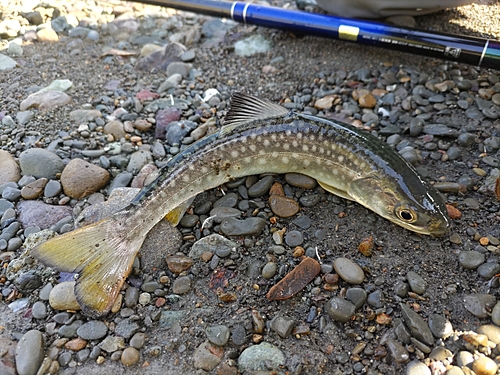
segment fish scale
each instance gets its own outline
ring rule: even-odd
[[[235,94],[223,127],[216,133],[208,136],[187,148],[167,163],[153,182],[141,191],[127,208],[101,221],[54,238],[33,248],[32,255],[44,263],[62,271],[79,273],[74,289],[77,300],[86,314],[93,317],[102,316],[109,311],[131,269],[134,260],[148,232],[165,216],[175,226],[197,194],[243,176],[265,173],[301,173],[316,179],[324,189],[341,197],[355,201],[400,226],[422,234],[441,235],[448,229],[449,221],[443,199],[403,158],[379,139],[351,126],[311,116],[293,113],[280,106],[249,95]]]

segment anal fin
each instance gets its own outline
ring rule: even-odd
[[[187,210],[191,205],[195,198],[196,197],[192,197],[185,201],[181,204],[176,207],[165,216],[165,219],[170,222],[173,226],[177,226],[180,221]]]

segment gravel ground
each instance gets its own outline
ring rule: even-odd
[[[0,121],[0,263],[0,374],[179,374],[286,374],[498,374],[500,306],[497,302],[500,268],[499,192],[500,106],[500,76],[498,72],[412,55],[226,22],[213,18],[133,3],[55,0],[51,2],[0,2]],[[72,299],[72,277],[40,265],[28,255],[32,243],[95,220],[126,204],[144,183],[145,177],[191,143],[220,126],[232,93],[242,91],[278,102],[291,109],[346,122],[365,128],[395,148],[444,194],[454,219],[451,231],[441,239],[417,235],[396,226],[357,205],[327,193],[308,178],[292,175],[252,176],[199,195],[177,229],[163,222],[152,230],[112,313],[100,320],[84,316]],[[419,28],[499,39],[500,4],[481,2],[477,4],[415,19]],[[320,260],[321,273],[291,300],[269,301],[265,294],[300,262],[305,256]],[[237,43],[257,35],[268,42],[268,51],[241,57]],[[269,197],[279,183],[288,200],[285,208]],[[225,221],[204,222],[216,209]],[[283,210],[292,208],[293,216],[287,218]],[[57,88],[39,92],[53,83]]]

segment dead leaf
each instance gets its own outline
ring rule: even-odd
[[[282,300],[290,298],[300,291],[320,273],[321,267],[319,263],[314,259],[309,257],[305,257],[304,260],[275,285],[270,289],[266,296],[269,300]]]

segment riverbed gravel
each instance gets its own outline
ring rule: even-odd
[[[256,374],[478,374],[498,374],[500,335],[500,228],[500,122],[500,71],[250,26],[216,18],[147,5],[114,1],[0,1],[0,347],[0,374]],[[288,109],[350,123],[381,138],[410,162],[445,196],[454,225],[441,239],[418,235],[397,227],[360,206],[327,193],[312,179],[297,174],[250,176],[200,194],[176,229],[162,221],[151,231],[109,316],[95,320],[82,313],[73,293],[74,275],[47,268],[29,256],[35,244],[92,222],[123,208],[170,158],[221,126],[231,95],[239,90],[278,102]],[[500,38],[500,6],[495,2],[484,2],[415,19],[418,28],[493,38]],[[319,265],[320,272],[302,291],[289,291],[293,298],[270,300],[265,295],[294,268],[297,275],[304,259]],[[311,4],[277,1],[274,6],[315,8]]]

